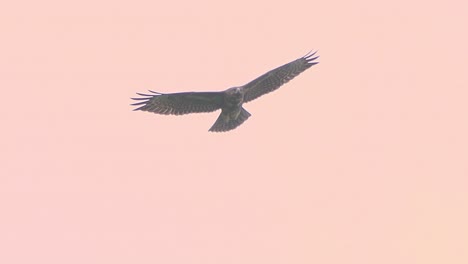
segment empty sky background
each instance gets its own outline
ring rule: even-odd
[[[319,263],[323,264],[468,263],[468,91],[467,1],[262,1],[74,1],[4,1],[0,6],[0,87],[1,91],[0,186],[0,263],[92,264],[96,263],[233,264]],[[130,96],[148,89],[165,92],[222,90],[246,83],[265,72],[303,55],[312,49],[319,49],[320,63],[276,91],[244,106],[253,116],[235,131],[219,134],[206,132],[219,115],[215,113],[174,117],[132,111]]]

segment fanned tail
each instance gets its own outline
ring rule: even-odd
[[[223,110],[213,125],[209,130],[209,131],[214,132],[223,132],[228,131],[234,129],[239,126],[248,119],[251,115],[248,111],[241,107],[239,114],[235,118],[232,114],[234,113]]]

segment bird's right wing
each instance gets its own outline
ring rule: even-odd
[[[220,109],[223,103],[223,92],[188,92],[167,94],[163,94],[151,91],[154,94],[146,94],[136,93],[143,97],[137,98],[133,98],[131,99],[142,101],[132,104],[140,107],[133,110],[139,110],[168,115],[180,115],[192,113],[211,112]]]

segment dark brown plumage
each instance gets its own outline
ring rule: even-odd
[[[270,71],[243,86],[230,88],[224,91],[216,92],[187,92],[166,94],[150,91],[153,94],[146,94],[136,93],[143,97],[131,99],[142,101],[132,104],[140,106],[134,110],[139,110],[168,115],[180,115],[193,113],[212,112],[221,109],[221,113],[218,118],[209,131],[217,132],[228,131],[237,127],[251,116],[242,106],[242,104],[253,100],[265,94],[275,90],[298,75],[312,66],[318,63],[316,60],[319,56],[315,56],[316,51]]]

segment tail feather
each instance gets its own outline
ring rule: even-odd
[[[230,111],[223,110],[213,125],[209,130],[209,131],[214,132],[223,132],[227,131],[232,130],[239,126],[248,119],[251,115],[248,111],[241,107],[239,114],[238,113],[237,117],[232,115],[234,114]]]

